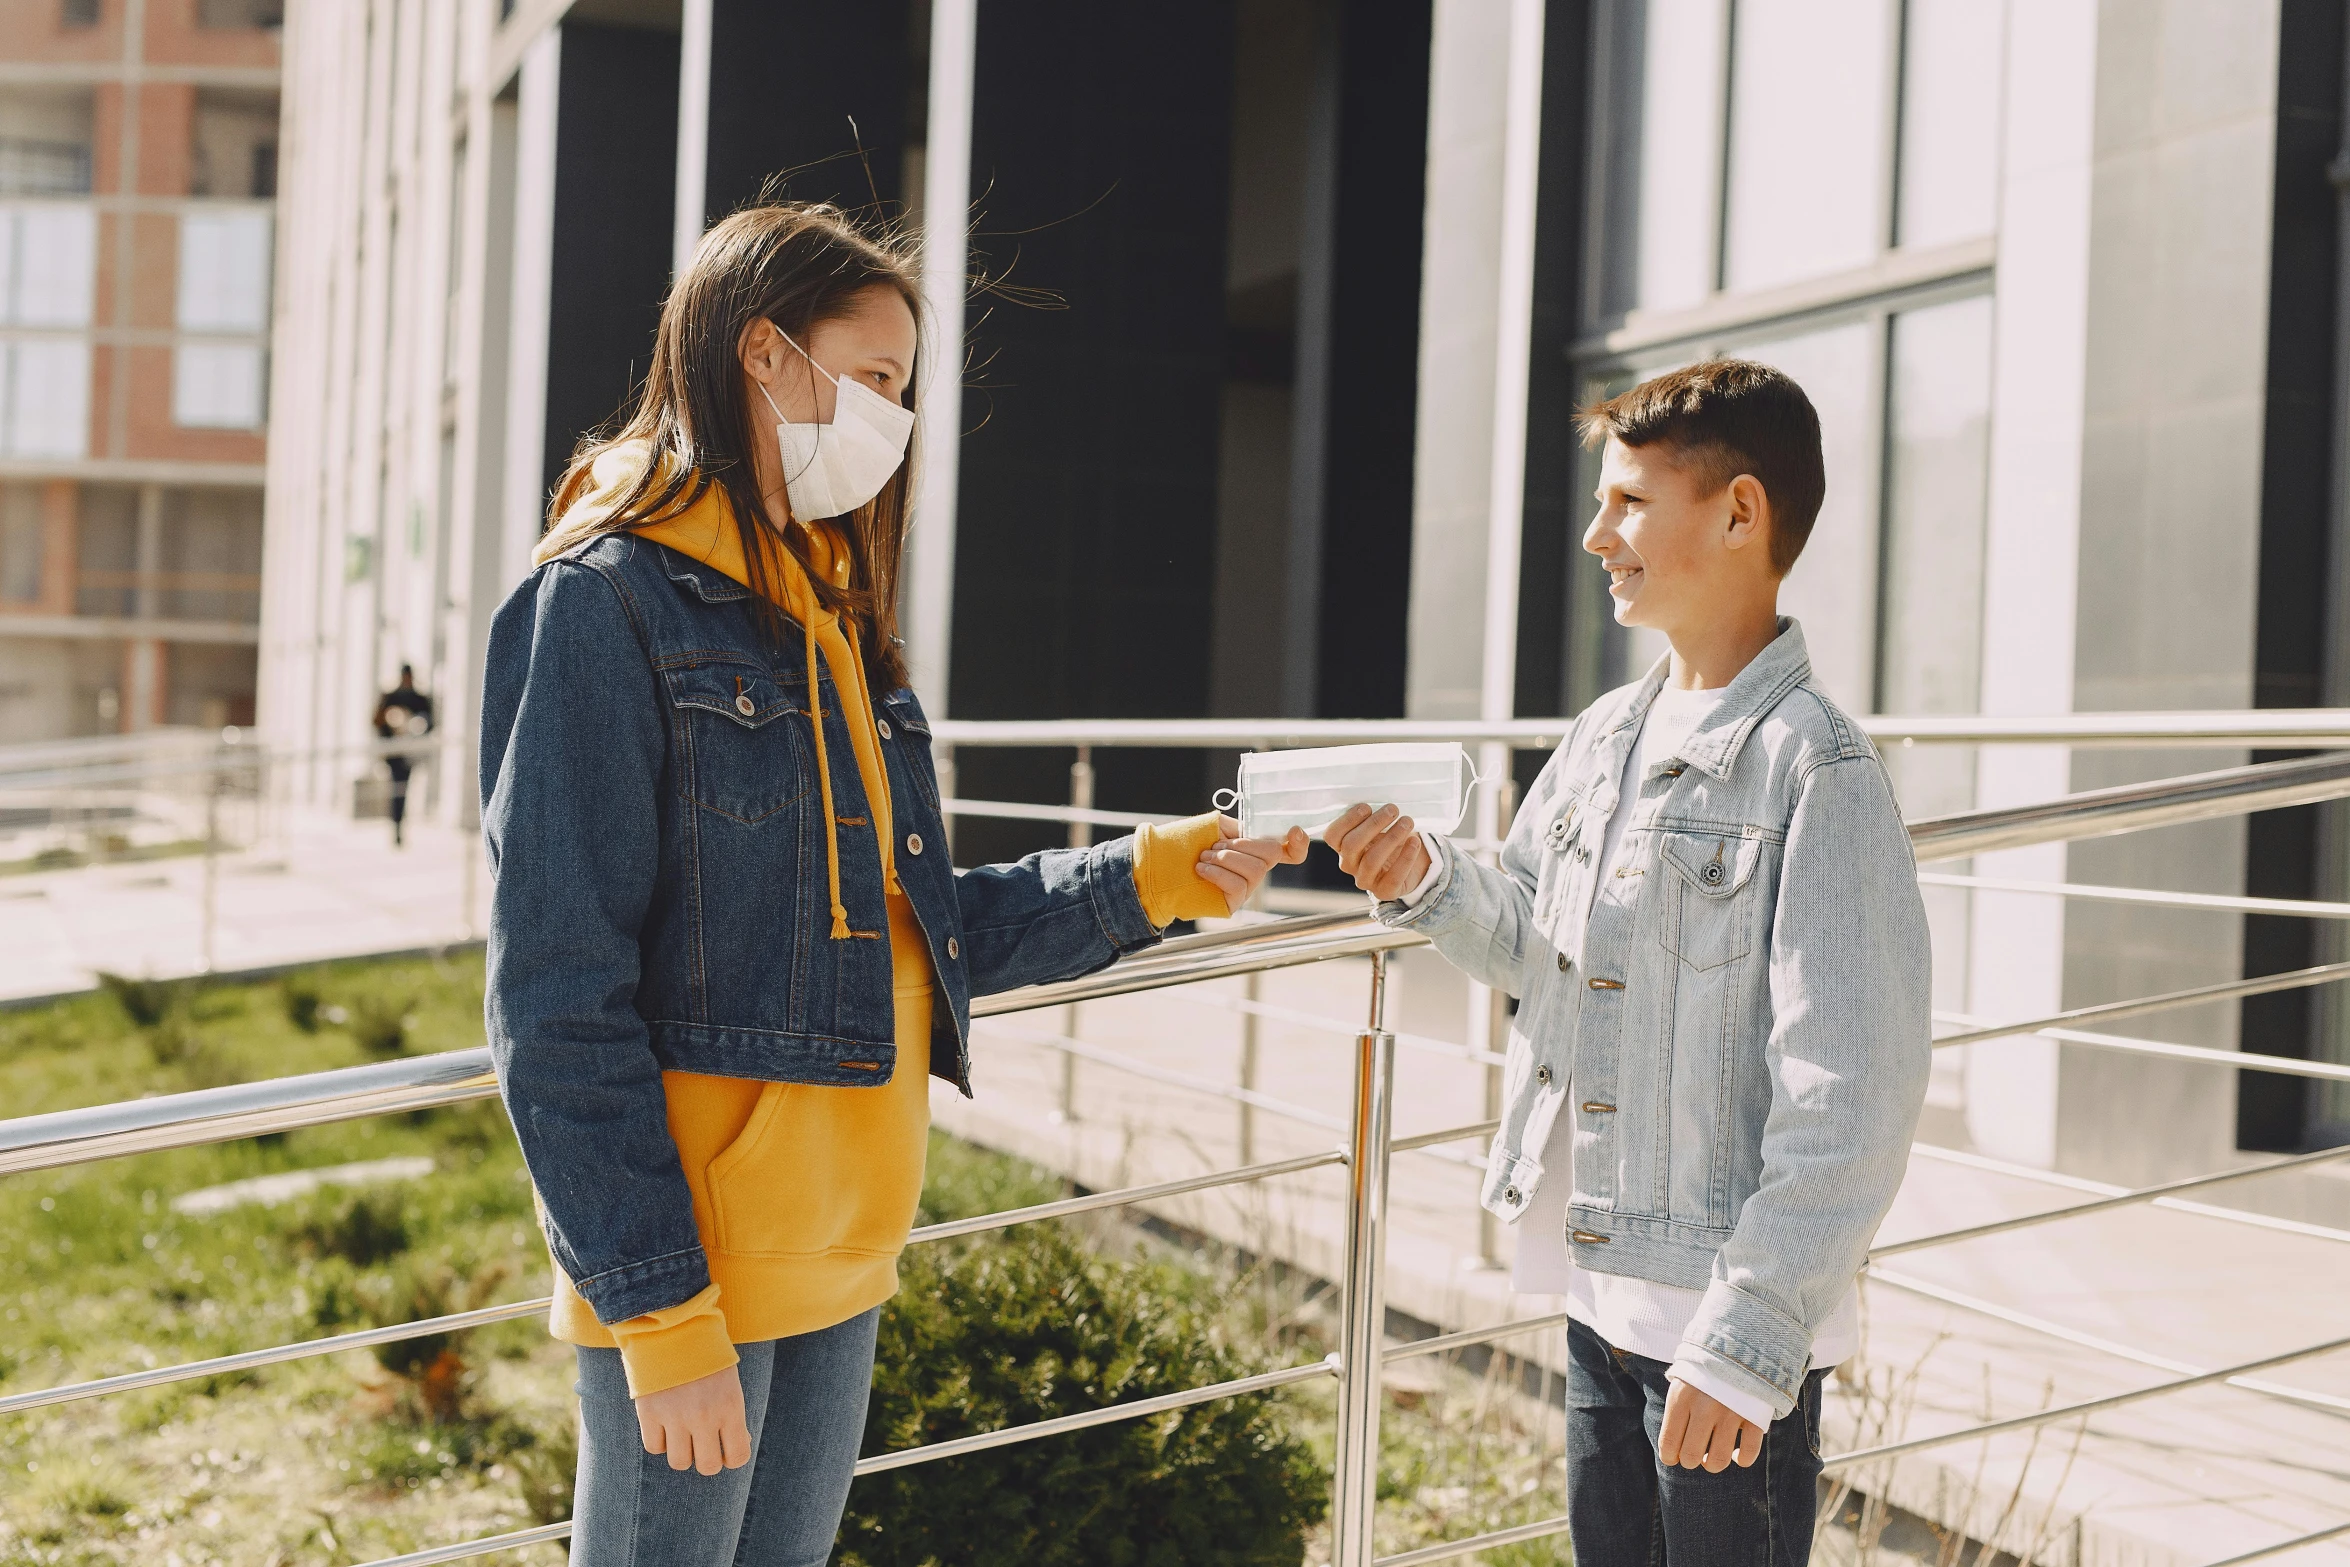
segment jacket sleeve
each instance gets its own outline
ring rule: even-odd
[[[1385,924],[1425,934],[1439,953],[1473,979],[1515,997],[1521,992],[1528,944],[1534,937],[1534,905],[1542,871],[1541,824],[1547,822],[1574,741],[1572,735],[1548,761],[1508,830],[1497,866],[1483,865],[1450,839],[1437,839],[1440,851],[1434,883],[1415,901],[1392,900],[1379,904],[1375,913]]]
[[[956,871],[954,884],[962,925],[965,962],[974,996],[1077,977],[1096,971],[1128,953],[1156,944],[1162,935],[1146,914],[1135,876],[1135,839],[1129,835],[1087,848],[1042,851],[1015,862]]]
[[[1760,1185],[1740,1211],[1671,1370],[1687,1379],[1693,1369],[1767,1399],[1776,1418],[1790,1413],[1809,1365],[1814,1332],[1853,1283],[1905,1173],[1931,1061],[1931,961],[1927,925],[1909,840],[1881,763],[1871,754],[1823,762],[1805,778],[1790,822],[1772,928],[1768,981],[1773,1021],[1765,1052],[1771,1099],[1762,1134]]]
[[[663,714],[651,668],[618,590],[591,568],[557,561],[517,588],[493,621],[486,658],[480,753],[483,833],[495,882],[487,952],[486,1023],[501,1091],[540,1199],[553,1258],[605,1325],[665,1310],[693,1299],[711,1284],[646,1025],[632,1004],[640,973],[639,934],[657,872],[656,798],[666,753]]]

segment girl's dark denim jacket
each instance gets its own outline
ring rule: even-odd
[[[605,1323],[678,1305],[710,1282],[682,1167],[667,1125],[660,1071],[866,1088],[888,1081],[896,1064],[892,963],[879,854],[838,691],[819,668],[851,940],[831,940],[822,808],[801,639],[763,637],[741,584],[669,548],[616,532],[537,568],[497,611],[486,650],[479,774],[484,838],[495,881],[488,950],[486,1025],[502,1092],[543,1207],[553,1256]],[[960,872],[951,867],[927,720],[911,689],[885,696],[876,715],[892,792],[900,878],[927,940],[937,982],[930,1069],[968,1094],[971,997],[1084,974],[1158,940],[1135,890],[1131,838]]]

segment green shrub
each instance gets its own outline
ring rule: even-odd
[[[363,1269],[408,1249],[410,1238],[399,1193],[361,1192],[317,1206],[287,1226],[287,1238],[297,1247],[316,1255],[339,1257]]]
[[[1015,1567],[1295,1567],[1305,1533],[1326,1510],[1326,1476],[1289,1424],[1279,1395],[1252,1395],[865,1478],[853,1488],[839,1543],[843,1567]],[[863,1449],[867,1455],[1148,1398],[1265,1369],[1221,1340],[1215,1282],[1164,1263],[1104,1260],[1059,1225],[1033,1224],[975,1244],[915,1247],[904,1259],[902,1290],[885,1310]]]
[[[414,997],[403,995],[368,994],[356,997],[350,1005],[348,1028],[363,1052],[371,1057],[386,1059],[405,1053],[409,1045],[408,1034],[413,1022]]]
[[[134,978],[100,970],[96,975],[100,988],[117,1003],[130,1022],[139,1027],[152,1028],[177,1011],[190,988],[189,982]]]
[[[314,1034],[319,1026],[323,997],[315,975],[305,972],[286,975],[279,983],[280,1000],[286,1017],[297,1029],[306,1034]]]
[[[552,1430],[540,1434],[536,1442],[511,1454],[507,1466],[514,1471],[522,1503],[533,1526],[566,1521],[572,1516],[577,1458],[577,1426],[568,1420]]]

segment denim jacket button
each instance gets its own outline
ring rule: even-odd
[[[1557,966],[1559,971],[1563,973],[1569,971],[1571,965],[1567,955],[1562,952],[1557,955]]]
[[[892,737],[891,725],[885,720],[877,720],[877,730],[880,737],[885,740]]]
[[[945,945],[946,953],[950,960],[959,959],[959,942],[957,938],[949,936]]]
[[[1545,1064],[1538,1066],[1535,1075],[1537,1082],[1547,1085],[1552,1081],[1553,1075],[1551,1067]]]
[[[919,833],[911,833],[907,836],[906,843],[907,850],[911,855],[918,856],[923,852],[923,843]]]
[[[1518,1205],[1522,1200],[1521,1193],[1515,1185],[1507,1186],[1502,1194],[1505,1204],[1512,1206]]]
[[[750,696],[746,694],[738,694],[734,704],[738,711],[747,717],[755,713],[755,704]]]

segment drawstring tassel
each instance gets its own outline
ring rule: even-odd
[[[814,594],[811,586],[810,603],[803,614],[810,711],[815,737],[817,763],[826,828],[827,870],[832,919],[830,940],[847,940],[852,936],[842,898],[838,830],[820,694],[821,683],[816,633]]]

